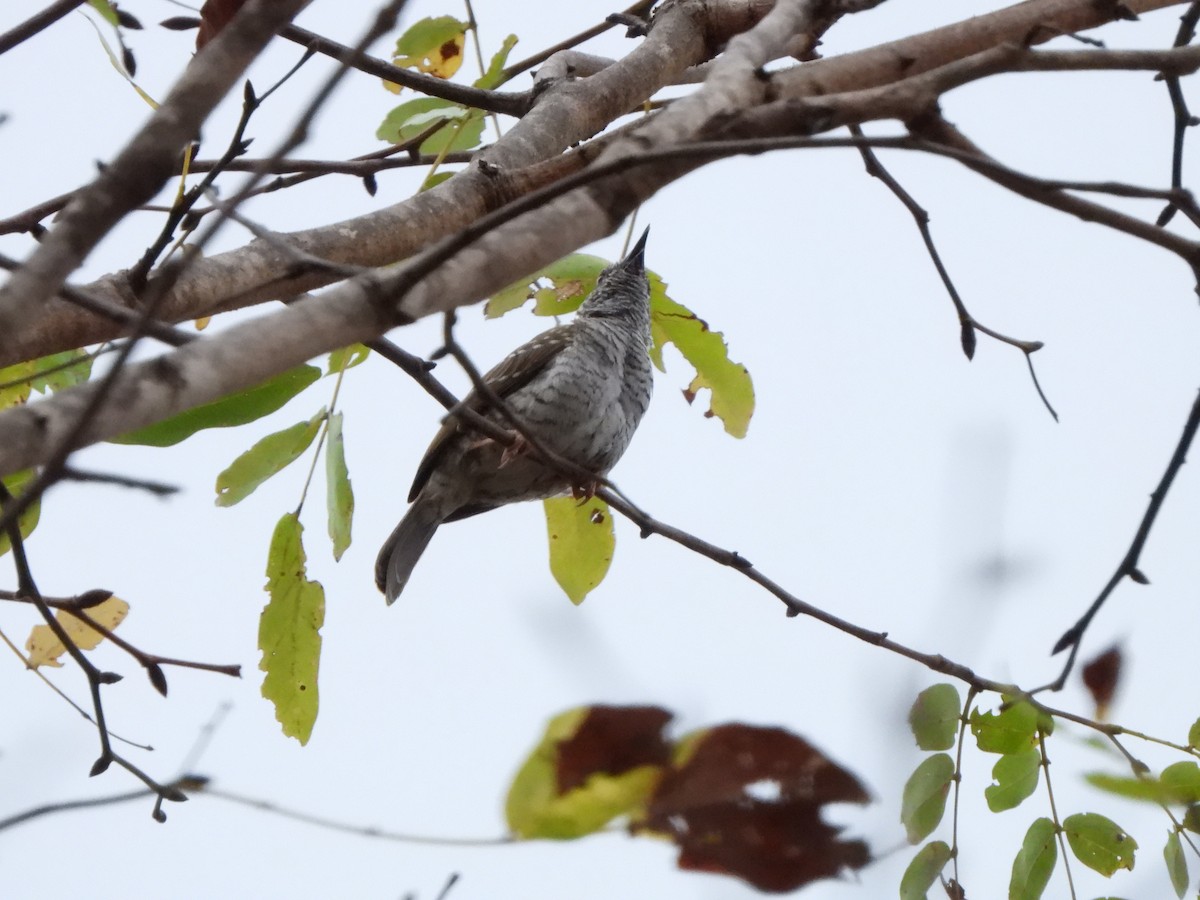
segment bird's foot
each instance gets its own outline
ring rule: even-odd
[[[571,487],[571,493],[573,498],[578,501],[580,506],[589,501],[593,498],[601,486],[600,480],[593,480],[580,484],[573,484]]]
[[[514,460],[531,452],[532,448],[522,435],[517,433],[513,442],[504,448],[497,468],[503,468]]]

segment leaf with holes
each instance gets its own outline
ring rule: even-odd
[[[1133,870],[1138,843],[1114,822],[1106,817],[1095,813],[1069,815],[1063,822],[1063,830],[1074,855],[1085,865],[1107,877],[1122,869]]]
[[[582,502],[571,497],[559,497],[545,500],[544,505],[549,541],[550,567],[554,578],[573,603],[578,605],[602,582],[610,567],[615,547],[615,536],[611,513],[606,503],[595,497]]]
[[[989,809],[993,812],[999,812],[1014,808],[1031,795],[1038,785],[1041,761],[1041,754],[1036,747],[1020,752],[1001,756],[994,766],[992,775],[994,783],[985,788],[985,796]]]
[[[970,725],[980,751],[1005,754],[1020,752],[1027,749],[1035,744],[1039,718],[1036,708],[1024,700],[1013,703],[999,713],[974,711],[970,718]]]
[[[407,29],[397,41],[392,61],[398,67],[415,69],[442,79],[448,79],[456,73],[462,64],[466,32],[470,25],[449,15],[422,19]],[[385,81],[384,86],[395,94],[402,90],[401,86]]]
[[[271,541],[266,572],[269,599],[260,617],[258,643],[261,654],[260,669],[265,672],[261,693],[273,704],[284,734],[295,738],[303,745],[309,741],[318,711],[318,678],[325,599],[322,585],[307,578],[305,554],[302,543],[303,529],[295,513],[287,513],[279,520]]]

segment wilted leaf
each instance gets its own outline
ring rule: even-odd
[[[937,880],[951,857],[950,847],[944,841],[934,841],[924,846],[911,861],[902,878],[899,891],[901,900],[926,900],[928,891]]]
[[[345,457],[343,429],[343,415],[339,412],[330,417],[327,435],[326,452],[327,508],[328,530],[333,546],[334,560],[339,560],[351,542],[351,530],[354,508],[354,497]]]
[[[1166,866],[1174,889],[1180,900],[1185,896],[1190,880],[1186,862],[1178,832],[1173,830],[1169,834],[1163,853]]]
[[[171,446],[204,429],[237,426],[253,421],[277,410],[321,376],[321,370],[315,366],[305,365],[287,371],[254,388],[187,411],[164,421],[113,439],[114,443],[147,445],[159,447]]]
[[[801,738],[782,729],[730,724],[712,728],[679,741],[674,765],[662,778],[637,828],[667,835],[680,847],[679,866],[683,869],[731,874],[766,892],[788,892],[821,878],[836,877],[846,869],[859,869],[871,860],[864,842],[839,840],[840,828],[826,824],[821,817],[826,803],[867,803],[869,796],[855,776],[832,761]]]
[[[228,23],[247,0],[205,0],[200,10],[201,24],[197,37],[196,46],[198,50],[215,37]]]
[[[1138,843],[1111,820],[1099,814],[1086,813],[1068,816],[1063,822],[1063,829],[1069,845],[1077,858],[1088,867],[1108,877],[1120,869],[1133,870]]]
[[[26,644],[29,665],[34,668],[44,665],[52,667],[61,667],[60,657],[68,651],[48,625],[38,625],[33,627]],[[55,617],[73,643],[81,650],[92,650],[104,639],[104,635],[67,611],[56,611]],[[125,618],[129,609],[128,603],[114,596],[84,611],[89,618],[108,631],[114,630]]]
[[[18,517],[18,528],[22,539],[28,538],[39,523],[41,498],[39,497],[23,510]],[[19,498],[29,485],[34,481],[36,474],[33,470],[24,470],[0,479],[14,498]],[[11,548],[11,542],[6,529],[0,532],[0,555],[7,553]]]
[[[549,538],[550,568],[557,582],[573,603],[578,605],[604,578],[610,566],[615,546],[615,537],[611,513],[605,501],[595,497],[582,502],[571,497],[545,499],[544,506]]]
[[[925,689],[918,696],[909,713],[909,724],[918,745],[921,749],[929,751],[947,750],[954,746],[960,721],[961,701],[957,689],[951,684],[942,683]]]
[[[618,707],[597,705],[570,710],[551,719],[543,737],[514,778],[506,800],[506,816],[510,830],[526,838],[570,839],[597,831],[614,818],[642,807],[671,755],[661,732],[672,716],[659,707]]]
[[[323,407],[313,418],[262,438],[218,475],[216,482],[216,505],[223,507],[232,506],[251,494],[257,487],[295,461],[311,444],[318,432],[326,414]]]
[[[318,711],[318,676],[325,601],[323,589],[319,582],[308,580],[306,572],[306,557],[302,544],[303,529],[295,513],[287,513],[279,520],[272,538],[266,573],[269,599],[260,617],[258,646],[262,653],[260,669],[266,673],[262,687],[262,695],[272,702],[284,734],[297,738],[302,745],[308,743]]]
[[[1031,748],[1027,750],[1001,756],[994,766],[992,775],[994,783],[985,788],[985,796],[989,809],[995,813],[1014,808],[1031,795],[1038,786],[1041,755],[1037,748]]]
[[[392,61],[397,67],[412,68],[445,80],[452,77],[461,66],[468,24],[449,16],[424,18],[415,23],[398,39]],[[400,86],[385,81],[385,86],[394,92],[401,90]]]
[[[517,35],[509,34],[504,40],[501,47],[492,57],[486,70],[481,77],[475,80],[472,86],[486,90],[493,90],[501,85],[504,81],[504,68],[509,54],[518,41]]]
[[[25,361],[0,369],[0,411],[27,402],[31,392],[31,382],[35,361]]]
[[[955,767],[953,759],[945,753],[938,753],[925,759],[910,776],[904,788],[901,813],[901,821],[905,827],[909,842],[914,845],[925,839],[939,824],[943,815],[950,786],[954,778]]]
[[[1095,717],[1101,721],[1105,720],[1118,686],[1122,663],[1122,654],[1119,647],[1114,646],[1105,651],[1086,664],[1082,669],[1081,676],[1084,683],[1091,695],[1096,708]]]
[[[969,721],[980,751],[1005,754],[1016,753],[1027,749],[1035,744],[1039,717],[1036,708],[1024,701],[1018,701],[1011,704],[1000,713],[973,711]]]
[[[417,137],[439,122],[447,123],[420,144],[420,151],[426,154],[470,150],[478,145],[482,136],[484,121],[482,112],[449,101],[426,97],[407,101],[389,112],[375,133],[379,139],[392,143],[402,143]]]
[[[1009,889],[1009,900],[1039,900],[1056,865],[1058,852],[1055,825],[1050,819],[1043,817],[1033,822],[1027,832],[1020,850],[1014,860]]]

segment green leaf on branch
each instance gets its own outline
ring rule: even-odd
[[[477,146],[481,140],[484,124],[483,114],[478,109],[471,109],[450,101],[425,97],[405,102],[389,112],[375,134],[378,138],[391,143],[401,143],[417,137],[438,123],[446,123],[420,144],[420,152],[427,154],[470,150]]]
[[[327,413],[323,407],[313,418],[262,438],[218,475],[216,482],[216,505],[223,507],[233,506],[251,494],[260,485],[295,461],[313,442]]]
[[[550,566],[554,578],[575,605],[582,603],[588,593],[601,583],[610,567],[615,547],[615,536],[611,513],[606,503],[595,497],[582,502],[571,497],[557,497],[543,501],[549,538]]]
[[[1159,779],[1168,796],[1170,802],[1186,804],[1192,804],[1200,802],[1200,767],[1196,762],[1188,760],[1175,763],[1165,768],[1161,774]]]
[[[88,0],[89,5],[92,6],[101,17],[110,24],[116,28],[119,24],[119,19],[116,11],[108,0]]]
[[[1108,878],[1121,868],[1133,870],[1138,843],[1114,822],[1106,817],[1095,813],[1069,815],[1063,822],[1063,830],[1074,855],[1085,865]]]
[[[1188,734],[1188,745],[1193,748],[1200,748],[1200,719],[1197,719],[1190,728]]]
[[[1031,795],[1038,786],[1041,755],[1037,748],[1031,748],[1027,750],[1001,756],[993,768],[992,776],[995,783],[985,788],[985,796],[989,809],[993,812],[999,812],[1014,808]]]
[[[204,429],[229,427],[246,424],[276,411],[321,376],[321,370],[315,366],[305,365],[287,371],[251,389],[184,412],[174,417],[113,439],[114,443],[164,447],[176,444]]]
[[[739,438],[745,436],[755,403],[752,379],[745,367],[729,359],[727,346],[721,333],[712,331],[706,322],[667,295],[665,282],[655,273],[648,271],[651,305],[652,361],[664,372],[663,347],[672,343],[697,372],[684,394],[690,404],[700,390],[711,390],[711,406],[706,415],[721,419],[727,433]],[[534,314],[557,316],[575,311],[594,289],[599,275],[609,262],[602,258],[585,254],[571,254],[498,292],[485,304],[485,316],[495,318],[534,300]],[[549,286],[541,285],[542,280],[550,282]]]
[[[503,41],[500,49],[493,55],[485,72],[472,83],[474,87],[486,90],[494,90],[505,82],[504,68],[511,51],[519,41],[515,34],[509,34]]]
[[[1140,778],[1113,775],[1106,773],[1089,773],[1084,776],[1087,782],[1098,789],[1116,796],[1159,804],[1168,801],[1166,791],[1158,780],[1148,776]]]
[[[33,390],[41,393],[54,392],[87,380],[90,376],[92,361],[90,354],[83,350],[70,350],[23,362],[0,369],[0,410],[27,402]]]
[[[910,710],[908,720],[915,739],[921,749],[929,751],[947,750],[954,746],[960,721],[961,701],[957,690],[952,684],[942,683],[925,689],[918,696]]]
[[[18,528],[22,539],[26,539],[37,526],[40,519],[40,508],[41,498],[39,497],[23,510],[18,517]],[[33,470],[25,470],[3,477],[2,482],[14,498],[19,498],[30,484],[34,481],[36,474]],[[7,531],[0,531],[0,555],[7,553],[11,548],[11,543]]]
[[[27,402],[31,392],[31,383],[35,361],[25,361],[0,369],[0,384],[6,386],[0,388],[0,410],[7,409]]]
[[[1019,852],[1014,860],[1009,889],[1009,900],[1039,900],[1056,866],[1058,850],[1055,824],[1050,819],[1042,817],[1032,823],[1026,834]]]
[[[343,428],[343,415],[339,412],[330,417],[327,435],[326,453],[327,507],[328,529],[333,546],[334,560],[339,560],[351,542],[351,530],[354,508],[354,497],[345,456]]]
[[[272,538],[266,571],[269,600],[260,617],[258,645],[262,653],[260,668],[265,674],[261,694],[273,703],[277,718],[285,735],[296,738],[303,746],[309,741],[318,711],[318,676],[325,603],[324,590],[320,583],[307,579],[305,554],[302,543],[303,527],[294,513],[287,513],[279,520]]]
[[[1186,860],[1178,832],[1173,830],[1170,833],[1163,851],[1164,859],[1173,887],[1180,900],[1185,896],[1190,880]]]
[[[925,839],[939,824],[943,816],[950,785],[954,779],[955,768],[953,759],[943,752],[926,758],[912,774],[904,787],[900,822],[905,826],[908,841],[914,845]]]
[[[970,717],[970,725],[980,750],[993,753],[1010,754],[1024,751],[1035,744],[1039,717],[1036,708],[1025,701],[1016,701],[999,713],[973,711]]]
[[[899,891],[901,900],[926,900],[928,891],[938,879],[951,857],[950,847],[944,841],[934,841],[922,847],[913,859],[902,876]]]
[[[412,68],[445,80],[452,77],[462,65],[465,33],[469,27],[468,23],[449,16],[439,16],[420,20],[407,29],[397,41],[392,61],[397,67]],[[387,89],[398,92],[403,88],[385,81]]]
[[[370,355],[370,349],[361,343],[357,343],[332,351],[329,355],[326,375],[334,375],[354,367],[365,361]]]

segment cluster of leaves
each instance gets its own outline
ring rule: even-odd
[[[482,139],[485,115],[482,110],[439,98],[421,97],[403,102],[387,114],[375,133],[379,139],[391,143],[402,143],[434,130],[420,145],[420,152],[441,157],[448,153],[471,150],[479,146]],[[392,60],[393,64],[444,79],[452,78],[460,68],[470,24],[447,15],[420,20],[408,29],[397,41]],[[473,82],[471,86],[485,90],[494,89],[504,82],[504,67],[509,54],[517,42],[517,36],[509,34],[504,40],[482,75]],[[451,173],[438,173],[436,164],[420,189],[427,189],[449,177]],[[383,87],[398,95],[403,88],[386,80]]]
[[[947,752],[957,746],[961,758],[968,725],[978,750],[998,756],[983,795],[990,810],[996,813],[1015,808],[1036,792],[1043,772],[1048,776],[1047,740],[1054,731],[1055,720],[1026,700],[1005,698],[998,710],[986,710],[974,704],[974,693],[969,696],[965,708],[955,686],[943,683],[923,690],[910,710],[909,722],[919,748],[930,752],[911,775],[904,788],[901,818],[911,844],[926,840],[942,822],[951,785],[957,789],[961,778],[959,766]],[[1059,821],[1051,803],[1052,817],[1039,817],[1030,825],[1012,866],[1008,896],[1014,900],[1034,900],[1041,897],[1057,865],[1060,845],[1064,843],[1079,862],[1106,877],[1134,866],[1138,842],[1111,819],[1094,812],[1074,813]],[[1157,778],[1142,770],[1133,779],[1093,774],[1088,782],[1111,793],[1155,802],[1166,808],[1168,804],[1183,804],[1189,809],[1181,822],[1174,825],[1163,853],[1178,897],[1184,897],[1189,881],[1180,841],[1182,830],[1200,831],[1200,767],[1192,760],[1169,765]],[[905,872],[899,892],[904,900],[923,899],[957,852],[943,840],[934,840],[923,846]],[[1198,721],[1189,732],[1190,751],[1200,745],[1200,725]],[[947,884],[962,891],[951,879]]]
[[[798,736],[779,728],[724,724],[696,731],[671,741],[663,733],[673,715],[660,707],[624,707],[597,705],[573,709],[555,716],[512,782],[506,803],[508,826],[516,835],[528,839],[573,839],[598,832],[619,816],[625,818],[630,833],[669,839],[678,846],[680,868],[733,875],[766,892],[790,892],[813,881],[865,866],[871,857],[863,841],[840,839],[840,829],[821,820],[823,806],[833,803],[866,803],[870,798],[858,779]]]

